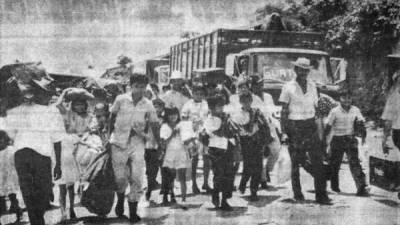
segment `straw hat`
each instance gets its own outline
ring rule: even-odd
[[[310,63],[310,60],[306,58],[302,57],[298,58],[295,62],[292,62],[293,65],[303,69],[310,70],[312,67]]]

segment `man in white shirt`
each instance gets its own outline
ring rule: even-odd
[[[326,188],[326,180],[323,171],[323,152],[322,143],[318,136],[315,118],[315,109],[317,105],[318,99],[317,89],[314,83],[307,79],[311,67],[309,59],[303,58],[298,58],[296,62],[293,62],[295,72],[297,76],[295,80],[291,81],[283,86],[279,101],[283,103],[281,119],[282,139],[284,142],[289,137],[289,151],[292,162],[292,187],[294,194],[294,198],[298,201],[305,200],[301,190],[299,168],[301,164],[314,178],[314,183],[316,198],[316,202],[323,204],[330,204],[330,200],[327,195]],[[307,168],[306,162],[307,154],[310,158],[311,162],[311,168]]]
[[[17,150],[15,154],[15,165],[23,198],[27,209],[30,222],[32,224],[45,225],[44,214],[49,201],[52,185],[52,174],[51,170],[52,166],[51,159],[54,150],[55,160],[54,175],[55,181],[61,177],[61,169],[60,165],[61,155],[61,142],[65,129],[61,115],[47,106],[38,105],[33,102],[33,90],[31,86],[25,86],[21,88],[25,100],[23,104],[12,109],[7,112],[6,127],[8,133],[13,141],[13,145]]]
[[[173,71],[171,75],[170,82],[172,86],[172,90],[168,90],[165,94],[160,97],[163,102],[164,100],[165,106],[165,107],[170,108],[176,107],[181,112],[183,106],[188,100],[189,102],[189,98],[182,94],[181,91],[184,84],[184,79],[180,71]]]
[[[350,169],[357,188],[357,196],[368,196],[369,194],[366,188],[367,187],[365,175],[360,164],[358,153],[358,142],[355,136],[356,132],[354,127],[355,121],[364,122],[365,120],[360,111],[356,106],[351,105],[352,101],[350,91],[345,90],[340,93],[340,105],[331,110],[328,117],[328,124],[325,133],[329,134],[332,129],[333,138],[330,145],[331,149],[331,159],[333,171],[332,170],[331,185],[331,189],[336,192],[340,192],[339,183],[339,171],[345,151],[348,158]],[[365,142],[365,135],[362,139],[363,145]]]
[[[118,96],[110,110],[111,114],[111,124],[112,133],[110,138],[112,161],[115,179],[117,186],[117,193],[118,199],[115,211],[118,217],[123,217],[124,211],[124,203],[125,191],[129,182],[130,188],[130,192],[128,195],[128,200],[130,213],[129,220],[133,223],[140,221],[141,219],[137,214],[137,206],[143,191],[142,192],[143,169],[145,165],[144,159],[145,139],[147,136],[146,127],[146,123],[159,144],[159,124],[157,115],[154,107],[151,101],[144,97],[148,82],[148,78],[142,74],[133,74],[130,78],[131,92]]]

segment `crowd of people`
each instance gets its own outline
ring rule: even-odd
[[[51,200],[53,183],[58,185],[62,220],[73,219],[78,216],[74,209],[76,184],[79,184],[78,193],[84,191],[82,175],[97,160],[100,153],[106,152],[110,156],[115,187],[117,198],[115,212],[118,217],[124,217],[124,205],[126,196],[129,206],[129,220],[133,223],[142,220],[137,212],[138,204],[143,194],[148,202],[159,187],[163,196],[161,204],[167,206],[177,202],[174,191],[175,179],[179,182],[181,201],[186,203],[189,181],[193,195],[201,193],[196,179],[199,159],[203,160],[203,190],[210,195],[210,200],[217,210],[231,211],[232,207],[228,201],[235,189],[244,194],[250,180],[250,201],[258,201],[258,189],[268,188],[269,176],[278,158],[283,143],[287,143],[291,160],[291,176],[293,193],[295,201],[304,201],[304,196],[301,189],[299,167],[302,167],[314,177],[316,203],[332,204],[326,190],[327,181],[331,179],[331,190],[339,192],[339,171],[344,151],[349,158],[350,168],[357,187],[357,196],[368,196],[368,189],[358,157],[356,134],[365,142],[365,128],[362,124],[364,118],[357,107],[351,104],[351,92],[347,90],[340,93],[339,103],[319,93],[314,83],[307,78],[311,67],[308,58],[298,58],[293,64],[297,77],[283,86],[279,101],[282,105],[280,125],[273,116],[275,106],[272,96],[262,91],[263,80],[256,77],[239,76],[236,81],[236,92],[232,93],[224,84],[192,84],[189,89],[178,71],[172,71],[170,82],[171,88],[160,91],[157,85],[151,84],[144,74],[135,73],[130,77],[128,90],[109,103],[97,99],[87,91],[75,88],[66,88],[55,102],[51,95],[47,99],[42,96],[40,104],[34,101],[36,92],[30,85],[20,85],[23,103],[7,111],[6,116],[0,118],[1,151],[0,190],[0,213],[6,211],[5,200],[7,195],[11,203],[10,211],[16,213],[18,220],[22,214],[15,193],[21,191],[31,224],[45,224],[44,214]],[[241,162],[243,169],[238,187],[234,183]],[[147,190],[142,183],[144,173],[147,177]],[[69,214],[66,210],[66,199],[69,195]],[[162,183],[156,180],[160,171]],[[325,166],[329,159],[332,166]],[[212,171],[212,183],[208,179]],[[356,120],[360,126],[354,126]],[[129,185],[129,193],[125,193]]]

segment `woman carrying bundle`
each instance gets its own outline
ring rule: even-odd
[[[74,209],[74,199],[75,195],[74,188],[74,183],[78,181],[80,176],[78,164],[74,156],[76,153],[77,145],[85,133],[89,131],[89,127],[94,117],[88,112],[88,100],[93,97],[83,89],[69,89],[64,90],[59,99],[56,105],[63,116],[67,135],[62,143],[63,147],[62,156],[62,171],[64,171],[61,178],[57,183],[59,184],[60,194],[61,216],[62,221],[67,219],[66,210],[66,196],[68,191],[70,205],[69,214],[71,219],[75,219],[76,215]],[[65,107],[65,101],[71,101],[70,108]]]

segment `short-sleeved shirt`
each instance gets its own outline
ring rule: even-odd
[[[186,117],[196,125],[195,127],[200,128],[201,125],[207,117],[209,111],[207,102],[206,101],[196,102],[192,99],[187,102],[184,105],[182,109],[181,115],[182,117]]]
[[[163,100],[165,104],[165,107],[169,108],[176,107],[181,113],[182,108],[185,103],[189,101],[189,98],[188,98],[181,93],[174,90],[170,90],[165,93],[165,94],[161,96],[161,100]]]
[[[315,84],[311,81],[307,80],[307,89],[306,93],[303,92],[300,86],[296,80],[293,80],[284,85],[279,99],[280,102],[288,104],[289,112],[289,116],[288,116],[290,120],[304,120],[309,119],[315,117],[315,109],[317,105],[318,100],[318,96],[317,91]]]
[[[145,116],[148,115],[148,122],[158,122],[158,118],[154,107],[151,101],[144,97],[135,105],[134,105],[131,94],[130,92],[125,94],[119,95],[116,99],[110,110],[111,113],[116,115],[116,119],[113,132],[110,138],[110,143],[118,146],[122,148],[127,148],[129,141],[131,128],[139,132],[144,132],[146,124],[146,120]]]
[[[389,96],[387,100],[385,105],[384,110],[381,117],[384,120],[388,120],[392,122],[392,129],[400,129],[400,93],[396,90],[390,95]]]
[[[242,106],[240,102],[239,94],[233,94],[235,95],[231,95],[229,100],[230,102],[230,104],[226,107],[227,111],[225,111],[231,115],[232,115],[236,113],[236,111],[241,110]],[[265,108],[266,106],[262,99],[258,96],[254,94],[252,94],[252,102],[251,107],[260,109],[263,113],[266,111]]]
[[[31,105],[21,105],[8,111],[6,119],[6,129],[9,135],[14,141],[14,147],[18,150],[25,148],[30,148],[44,156],[51,157],[54,149],[54,143],[61,142],[66,133],[65,129],[63,119],[58,109],[54,107],[33,104]]]
[[[365,121],[365,120],[359,109],[355,106],[351,106],[349,110],[349,111],[344,110],[341,105],[338,106],[332,109],[328,116],[328,124],[333,127],[332,128],[332,135],[334,136],[338,136],[353,135],[354,133],[354,122],[356,118],[360,121]]]

